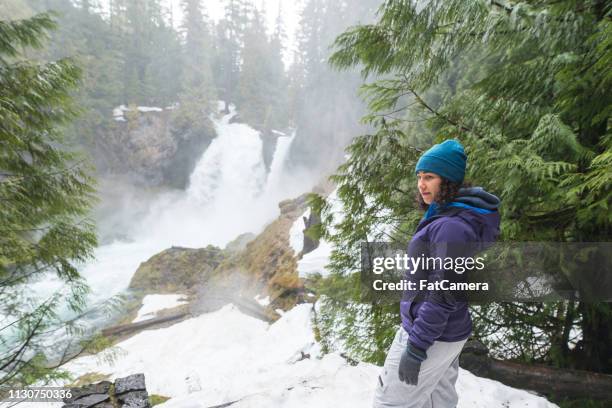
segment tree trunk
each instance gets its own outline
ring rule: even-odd
[[[578,309],[582,319],[581,325],[583,338],[578,342],[575,352],[575,358],[577,363],[577,367],[603,373],[612,373],[612,308],[609,303],[589,303],[579,302]]]
[[[489,357],[487,348],[478,341],[469,341],[465,346],[460,357],[460,366],[479,376],[499,381],[507,385],[518,388],[532,390],[542,394],[554,395],[558,397],[575,398],[585,398],[597,400],[609,400],[612,387],[612,375],[603,374],[580,370],[562,369],[546,366],[521,363],[499,360]]]

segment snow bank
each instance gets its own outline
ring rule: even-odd
[[[122,104],[118,106],[113,109],[113,117],[115,121],[125,122],[126,120],[123,113],[133,110]],[[159,107],[137,106],[136,110],[143,113],[152,112],[161,112],[165,109]],[[166,109],[174,109],[174,107],[169,107]]]
[[[304,278],[311,274],[318,273],[326,277],[330,271],[325,267],[329,262],[330,254],[331,256],[332,247],[330,243],[324,240],[321,240],[318,247],[313,251],[303,256],[297,263],[298,274],[302,278]]]
[[[365,362],[353,367],[335,352],[319,358],[320,350],[314,339],[311,324],[312,304],[300,304],[284,314],[280,319],[271,325],[243,314],[234,305],[228,305],[215,312],[189,319],[163,329],[146,330],[118,344],[121,353],[114,365],[105,360],[105,352],[92,356],[84,356],[69,363],[66,367],[78,376],[92,371],[107,374],[113,379],[135,373],[144,372],[148,393],[172,397],[159,408],[202,408],[237,401],[232,408],[261,407],[310,408],[314,407],[355,408],[370,408],[380,367]],[[552,408],[557,407],[543,398],[504,385],[498,382],[477,377],[460,368],[457,386],[460,408]],[[61,403],[51,404],[37,403],[31,407],[60,407]]]
[[[130,110],[124,105],[119,105],[113,109],[113,116],[116,117],[122,117],[124,112]]]
[[[158,107],[152,107],[142,106],[138,106],[137,109],[140,112],[145,112],[143,113],[150,112],[159,112],[163,111],[163,109]]]
[[[270,303],[270,298],[271,297],[267,296],[264,298],[259,295],[257,295],[254,298],[260,305],[264,306],[264,307],[269,305]]]
[[[296,255],[302,251],[303,247],[303,237],[304,239],[303,231],[305,228],[304,217],[308,218],[310,214],[310,209],[308,209],[294,221],[290,229],[289,234],[289,240],[290,246],[293,250]]]
[[[178,294],[153,294],[151,295],[146,295],[142,301],[143,305],[139,310],[136,318],[131,322],[133,323],[149,319],[155,317],[155,312],[165,309],[172,308],[188,303],[184,299],[184,295]]]

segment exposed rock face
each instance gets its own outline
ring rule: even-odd
[[[123,116],[116,116],[112,126],[99,136],[100,141],[93,153],[94,161],[99,172],[103,174],[114,174],[129,175],[133,182],[146,186],[169,186],[182,189],[188,184],[189,176],[195,167],[199,158],[215,137],[214,130],[209,120],[202,124],[189,124],[177,117],[174,111],[169,109],[139,111],[136,106],[125,109]]]
[[[295,199],[282,201],[279,205],[281,215],[265,228],[254,240],[249,243],[241,254],[232,260],[232,264],[243,268],[246,274],[253,283],[252,286],[256,292],[265,292],[270,295],[271,301],[269,308],[270,312],[277,308],[288,309],[301,300],[303,293],[303,284],[297,273],[297,262],[292,249],[289,244],[289,231],[294,221],[305,211],[307,194],[305,194]]]
[[[303,256],[304,255],[311,252],[319,246],[319,240],[313,238],[307,233],[308,229],[316,226],[321,224],[320,214],[315,214],[311,210],[308,217],[303,217],[304,225],[305,225],[304,234],[303,248],[301,252]]]
[[[220,248],[209,245],[208,247],[198,249],[175,247],[165,250],[141,264],[132,278],[129,285],[130,289],[152,293],[173,293],[189,291],[209,279],[212,273],[219,265],[225,256]]]
[[[252,233],[245,233],[240,235],[236,238],[227,244],[224,250],[231,253],[238,253],[246,249],[247,244],[255,239],[256,235]]]
[[[64,399],[64,403],[63,408],[150,408],[149,399],[145,384],[144,374],[140,373],[115,380],[114,384],[108,381],[104,381],[77,388],[71,388],[72,397]]]

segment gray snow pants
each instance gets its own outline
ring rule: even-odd
[[[409,335],[400,324],[400,326],[385,360],[384,366],[377,380],[373,406],[375,408],[391,407],[398,408],[455,408],[458,401],[455,385],[458,375],[458,357],[467,339],[456,342],[449,342],[435,341],[427,351],[427,358],[421,365],[417,385],[409,385],[399,380],[398,369],[401,356],[407,345]]]

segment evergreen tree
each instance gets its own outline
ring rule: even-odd
[[[287,73],[287,102],[288,120],[290,121],[290,125],[294,127],[296,126],[296,120],[298,112],[302,111],[303,107],[302,105],[303,101],[302,95],[304,91],[305,75],[305,69],[301,57],[301,53],[295,52],[292,56],[292,60]]]
[[[122,103],[151,104],[167,104],[176,100],[176,95],[180,88],[180,72],[176,62],[180,52],[180,41],[178,36],[171,26],[166,22],[160,0],[114,0],[111,12],[111,23],[118,39],[118,45],[120,49],[123,86],[123,92]]]
[[[267,61],[270,67],[269,70],[270,79],[269,96],[271,104],[270,112],[270,116],[267,121],[268,127],[283,128],[289,126],[288,89],[289,83],[283,59],[284,49],[284,44],[287,40],[284,24],[282,17],[282,4],[280,1],[275,24],[274,30],[270,40]]]
[[[87,13],[82,9],[77,8],[68,0],[30,0],[31,7],[38,12],[53,10],[58,16],[58,28],[50,33],[49,44],[44,49],[36,51],[37,57],[46,60],[56,60],[70,56],[78,61],[83,70],[82,82],[75,96],[80,110],[79,115],[70,125],[66,133],[72,143],[91,151],[101,143],[99,135],[101,130],[106,131],[112,119],[111,115],[112,107],[122,103],[121,60],[120,45],[117,37],[107,22],[94,12]]]
[[[212,48],[211,37],[207,22],[205,20],[200,0],[183,0],[182,4],[184,15],[183,29],[184,33],[183,84],[183,94],[189,94],[201,104],[204,113],[208,113],[210,110],[209,104],[215,99],[211,66]]]
[[[364,112],[364,104],[358,99],[356,90],[361,82],[357,72],[341,74],[332,70],[325,62],[330,54],[330,47],[334,39],[345,28],[361,19],[370,19],[372,0],[363,0],[348,3],[329,0],[308,0],[301,15],[298,34],[299,51],[294,59],[297,63],[291,69],[291,106],[295,107],[296,136],[290,148],[290,162],[294,166],[309,170],[314,168],[329,174],[343,159],[343,149],[355,135],[364,131],[364,127],[359,124],[359,118]]]
[[[246,23],[246,17],[244,14],[243,2],[239,0],[228,0],[225,9],[225,17],[216,25],[215,48],[215,60],[213,65],[213,69],[215,81],[219,98],[225,102],[225,111],[229,112],[229,103],[238,101],[238,85],[240,74],[241,57],[240,54]]]
[[[40,64],[24,58],[21,47],[39,47],[48,30],[56,26],[47,14],[39,14],[29,19],[9,22],[0,21],[0,142],[2,149],[0,156],[0,286],[0,311],[3,321],[0,331],[0,385],[10,387],[29,385],[39,379],[63,378],[65,373],[56,372],[49,368],[45,355],[49,348],[42,343],[50,333],[65,325],[57,316],[60,306],[66,304],[74,312],[83,312],[88,287],[74,265],[91,259],[96,240],[93,224],[86,218],[93,199],[93,183],[86,165],[76,154],[66,151],[63,145],[62,126],[75,117],[71,96],[81,76],[81,71],[71,60],[65,59]],[[52,273],[65,285],[44,301],[34,298],[28,289],[27,283]],[[67,327],[74,336],[74,325]]]
[[[240,73],[238,103],[242,119],[256,128],[262,130],[269,130],[275,128],[283,128],[287,125],[286,110],[286,77],[282,60],[281,27],[277,25],[277,29],[271,40],[267,37],[265,25],[265,18],[257,9],[253,9],[251,19],[245,33],[244,46],[242,52],[242,68]]]
[[[216,91],[212,76],[211,62],[212,58],[212,41],[201,0],[183,0],[182,4],[184,16],[184,20],[182,28],[184,39],[182,58],[182,88],[179,97],[179,108],[174,112],[172,124],[174,132],[184,138],[194,140],[211,140],[214,136],[214,128],[209,117],[216,99]],[[197,135],[197,137],[191,137],[190,133]]]
[[[146,79],[147,68],[151,61],[150,52],[152,44],[152,40],[153,22],[150,17],[149,0],[131,0],[126,3],[125,13],[126,23],[125,31],[122,36],[125,46],[124,61],[124,100],[128,103],[132,103],[143,104],[147,103],[147,96],[151,93],[150,84]]]
[[[355,139],[349,148],[350,157],[335,177],[347,215],[329,237],[340,245],[331,260],[339,280],[343,271],[351,271],[359,242],[369,238],[375,240],[377,231],[390,225],[394,227],[392,238],[405,242],[420,217],[406,198],[414,192],[415,179],[411,176],[420,148],[449,137],[457,137],[465,144],[470,161],[468,179],[502,196],[502,231],[504,240],[609,241],[611,236],[612,166],[612,136],[610,130],[610,96],[612,49],[610,45],[610,8],[606,1],[582,1],[494,2],[455,0],[420,2],[388,0],[381,6],[377,23],[357,26],[338,37],[332,63],[339,68],[360,66],[365,77],[376,75],[386,78],[363,86],[370,112],[365,118],[377,131]],[[548,343],[544,350],[516,348],[520,358],[612,373],[612,309],[609,303],[562,302],[554,304],[527,305],[512,303],[494,304],[496,325],[507,329],[506,342],[512,346]],[[367,327],[397,324],[398,317],[374,312],[364,316],[352,313],[350,318]],[[569,349],[570,332],[577,324],[582,337],[574,350]],[[477,318],[476,336],[492,327]],[[365,342],[375,350],[383,343],[373,335]],[[329,321],[338,321],[339,307],[329,312]],[[367,348],[362,339],[360,351],[380,362]],[[354,335],[346,343],[355,348],[360,346]],[[347,296],[345,300],[356,304],[356,297]]]
[[[147,79],[150,84],[150,90],[147,96],[147,104],[163,107],[176,102],[181,91],[182,87],[183,64],[177,64],[177,61],[182,61],[183,49],[179,33],[176,32],[170,23],[170,17],[159,4],[154,4],[154,12],[151,17],[155,23],[151,37],[152,41],[150,53],[150,62],[147,68]]]
[[[242,59],[242,63],[239,81],[238,96],[238,106],[240,109],[241,118],[246,122],[258,129],[262,129],[267,113],[267,97],[264,82],[267,75],[266,62],[268,40],[265,29],[265,23],[261,15],[258,10],[254,10],[254,13],[245,31],[244,46],[241,53]]]

